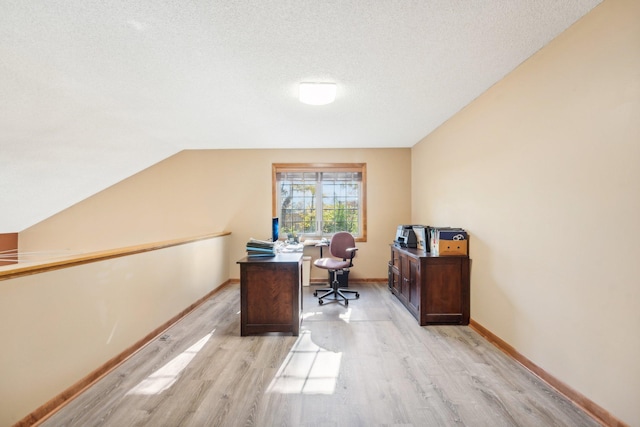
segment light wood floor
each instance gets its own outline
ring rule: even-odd
[[[466,326],[420,326],[388,291],[385,284],[350,284],[350,289],[359,289],[361,296],[346,307],[333,303],[319,306],[311,294],[316,286],[304,288],[304,319],[300,337],[276,335],[240,337],[239,285],[228,286],[192,313],[43,423],[46,427],[75,426],[398,426],[594,426],[600,425]]]

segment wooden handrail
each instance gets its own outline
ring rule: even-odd
[[[33,263],[26,265],[6,266],[7,270],[0,266],[0,281],[64,268],[125,256],[152,251],[208,239],[230,235],[232,232],[218,232],[209,234],[150,243],[94,252],[71,256],[56,260]]]

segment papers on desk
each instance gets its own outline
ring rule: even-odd
[[[297,243],[299,244],[285,244],[277,251],[284,253],[302,252],[304,247],[305,246],[301,243]]]
[[[321,238],[323,239],[307,239],[303,242],[304,246],[320,246],[325,245],[323,246],[328,246],[330,242],[330,240],[326,238]]]
[[[287,253],[302,252],[304,247],[303,243],[291,244],[280,241],[273,242],[251,238],[246,245],[247,257],[272,257],[279,253]]]
[[[247,257],[272,257],[276,255],[276,247],[275,242],[253,239],[255,238],[250,238],[246,245]]]
[[[320,243],[322,241],[318,239],[305,239],[303,243],[304,246],[314,246]]]

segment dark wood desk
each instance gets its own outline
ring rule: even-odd
[[[244,258],[239,261],[240,267],[241,299],[241,336],[260,334],[270,332],[290,332],[295,336],[299,335],[302,305],[301,291],[302,275],[302,253],[282,253],[272,257]]]

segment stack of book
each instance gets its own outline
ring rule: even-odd
[[[251,238],[246,245],[247,257],[272,257],[276,255],[276,250],[274,242],[269,241],[259,240]]]

